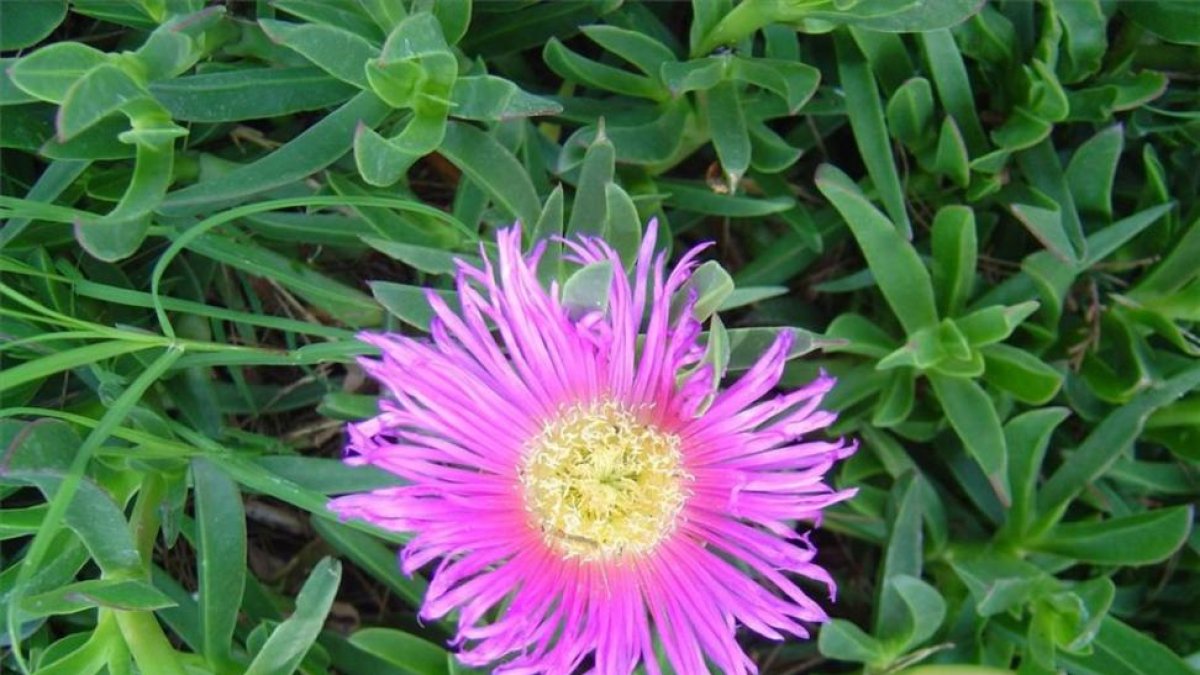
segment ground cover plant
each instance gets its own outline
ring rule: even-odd
[[[1200,671],[1200,537],[1193,526],[1200,487],[1200,236],[1200,5],[1187,1],[1035,0],[697,0],[686,2],[390,0],[3,0],[0,9],[0,600],[4,673],[469,673],[447,645],[453,622],[417,619],[432,567],[410,578],[398,572],[395,552],[407,537],[332,513],[329,498],[396,484],[387,472],[341,464],[345,423],[375,415],[381,392],[354,361],[377,350],[353,338],[360,329],[423,335],[432,320],[427,288],[451,299],[456,257],[476,265],[503,227],[522,222],[527,245],[551,235],[601,235],[630,263],[649,222],[674,258],[700,241],[714,241],[689,284],[708,347],[703,361],[737,379],[784,328],[796,332],[781,387],[799,388],[824,370],[838,380],[824,404],[840,416],[827,435],[857,440],[860,449],[831,473],[833,485],[858,494],[827,509],[811,539],[840,589],[835,603],[810,588],[834,618],[807,640],[770,641],[742,629],[737,638],[762,673],[894,672],[957,664],[1024,673],[1185,674]],[[578,303],[604,305],[613,272],[572,264],[551,244],[539,272]]]

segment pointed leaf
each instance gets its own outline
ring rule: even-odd
[[[864,197],[856,185],[839,169],[827,164],[818,168],[816,179],[817,187],[832,203],[850,227],[864,254],[882,293],[895,314],[909,334],[937,323],[937,313],[931,281],[927,270],[914,249],[897,228]]]
[[[341,564],[335,560],[325,557],[315,567],[296,598],[295,612],[274,630],[245,672],[249,675],[289,675],[294,672],[305,655],[314,643],[324,625],[339,586],[341,575]]]
[[[930,373],[929,379],[951,425],[957,433],[967,451],[983,470],[1001,503],[1008,504],[1010,495],[1007,472],[1007,448],[999,417],[991,400],[979,385],[971,380]]]
[[[975,267],[977,252],[977,238],[974,212],[967,207],[952,205],[944,207],[937,212],[932,226],[931,243],[933,256],[932,281],[938,300],[938,307],[943,315],[957,316],[970,295],[975,275]]]
[[[1036,544],[1037,550],[1062,556],[1079,562],[1106,565],[1133,566],[1152,564],[1166,559],[1182,546],[1191,529],[1193,510],[1189,505],[1159,509],[1139,514],[1100,521],[1062,524],[1052,530]]]

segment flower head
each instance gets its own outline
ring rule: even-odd
[[[535,273],[545,243],[524,257],[518,227],[499,232],[496,262],[484,254],[482,268],[458,264],[456,312],[432,292],[432,339],[370,334],[361,337],[382,351],[382,358],[361,363],[390,393],[378,416],[349,427],[348,462],[372,464],[402,477],[405,485],[337,498],[329,506],[344,518],[358,518],[413,536],[400,557],[406,574],[439,560],[420,614],[432,620],[457,611],[459,659],[471,666],[495,664],[496,672],[562,674],[588,664],[597,673],[627,675],[639,666],[659,674],[658,648],[678,673],[708,673],[710,664],[729,674],[756,671],[734,637],[738,624],[767,638],[807,637],[806,622],[823,622],[827,615],[795,580],[802,576],[835,590],[829,575],[812,561],[816,550],[795,523],[818,521],[823,507],[851,496],[828,487],[823,477],[853,446],[808,437],[835,419],[818,407],[834,381],[824,375],[801,389],[766,398],[780,379],[794,336],[782,331],[753,367],[727,389],[714,391],[721,376],[704,357],[693,292],[673,312],[672,303],[690,278],[700,247],[690,250],[668,274],[665,255],[654,253],[655,228],[652,222],[628,277],[615,250],[597,238],[563,241],[575,263],[613,265],[604,308],[568,308],[556,283],[546,291]]]

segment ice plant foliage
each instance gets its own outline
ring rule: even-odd
[[[825,621],[826,613],[796,581],[805,577],[834,592],[831,577],[813,561],[815,548],[796,528],[818,520],[824,507],[851,496],[823,482],[832,465],[853,450],[849,444],[810,437],[835,419],[818,406],[835,382],[824,375],[803,388],[769,397],[781,375],[794,336],[785,330],[737,382],[713,394],[720,377],[704,355],[694,293],[682,294],[702,246],[691,250],[668,273],[665,254],[655,252],[655,226],[651,224],[628,276],[616,251],[593,237],[564,242],[573,261],[585,265],[608,261],[614,268],[603,309],[567,307],[557,284],[545,289],[535,271],[545,243],[524,257],[519,227],[499,232],[496,261],[484,256],[481,268],[458,264],[456,311],[432,292],[432,339],[370,334],[362,338],[382,350],[382,360],[364,359],[363,366],[389,393],[379,415],[349,428],[348,462],[378,466],[403,478],[405,485],[335,498],[330,507],[339,514],[414,535],[400,557],[406,574],[438,560],[421,614],[430,620],[457,611],[459,657],[470,666],[494,665],[496,672],[564,674],[585,666],[599,673],[627,675],[639,666],[659,674],[663,657],[677,673],[753,673],[756,667],[735,640],[738,625],[769,638],[807,637],[805,623]]]

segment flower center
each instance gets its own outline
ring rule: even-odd
[[[526,507],[547,543],[567,556],[596,560],[643,554],[654,548],[672,530],[686,497],[684,482],[692,478],[683,469],[679,437],[640,421],[630,410],[612,401],[574,405],[564,409],[530,441],[520,474]]]

